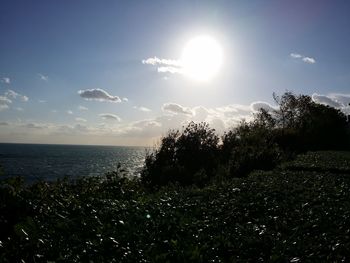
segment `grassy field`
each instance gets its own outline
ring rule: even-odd
[[[201,189],[193,188],[168,187],[154,193],[147,192],[136,182],[129,182],[116,178],[105,180],[94,178],[85,178],[73,184],[63,181],[53,184],[41,183],[25,189],[13,183],[11,187],[3,185],[1,189],[0,222],[1,235],[0,258],[3,262],[21,261],[30,262],[54,261],[59,262],[122,262],[294,262],[321,261],[344,262],[350,261],[350,152],[312,152],[298,157],[295,161],[283,164],[274,170],[269,172],[255,171],[246,178],[232,180]]]

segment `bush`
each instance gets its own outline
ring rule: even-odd
[[[237,177],[241,177],[256,169],[261,170],[267,170],[271,169],[281,161],[283,155],[281,150],[275,142],[274,131],[269,127],[269,123],[262,122],[257,115],[255,121],[249,123],[243,122],[236,128],[224,134],[222,141],[223,141],[222,148],[222,161],[228,165],[229,176]]]
[[[214,129],[210,129],[208,124],[202,123],[197,124],[192,121],[181,133],[177,130],[168,132],[168,135],[162,138],[160,147],[146,156],[145,165],[140,177],[144,183],[151,186],[160,186],[177,182],[183,185],[189,185],[193,184],[202,185],[208,181],[215,174],[218,158],[218,145],[219,139]]]

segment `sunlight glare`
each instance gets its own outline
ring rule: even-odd
[[[200,81],[207,81],[213,78],[219,71],[221,67],[223,58],[222,49],[218,42],[212,38],[208,36],[197,36],[189,41],[186,45],[183,51],[181,58],[181,63],[183,67],[184,74],[195,80]]]

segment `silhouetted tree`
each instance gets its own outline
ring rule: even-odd
[[[154,186],[159,186],[167,184],[171,182],[177,182],[183,185],[197,184],[201,185],[208,181],[214,175],[218,156],[218,145],[219,139],[214,129],[210,129],[209,125],[205,123],[198,124],[191,122],[181,133],[177,130],[168,132],[168,135],[162,138],[160,146],[156,151],[147,155],[144,168],[141,174],[141,178],[144,183]]]

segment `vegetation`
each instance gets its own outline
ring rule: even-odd
[[[255,262],[350,261],[350,155],[348,151],[333,151],[349,149],[349,127],[343,114],[335,109],[313,103],[308,96],[295,96],[289,92],[280,97],[274,96],[280,108],[270,112],[263,109],[256,114],[252,122],[244,122],[219,138],[208,125],[191,123],[182,131],[171,131],[162,140],[159,148],[147,155],[140,181],[126,179],[122,168],[103,177],[82,177],[74,181],[40,182],[26,187],[22,178],[7,178],[0,181],[0,258],[2,262],[209,262]]]
[[[336,262],[349,260],[350,250],[350,173],[334,173],[325,169],[319,173],[318,168],[324,165],[317,161],[313,170],[300,170],[288,169],[293,165],[279,167],[272,171],[257,171],[244,178],[240,178],[200,188],[168,186],[156,192],[150,193],[137,182],[130,181],[113,176],[107,178],[82,178],[73,183],[66,181],[59,181],[55,183],[39,183],[28,188],[20,187],[16,179],[1,188],[1,237],[0,258],[5,262],[21,261],[28,262],[54,261],[59,262],[179,262],[256,262],[260,261],[283,262],[326,261]],[[297,167],[308,166],[310,160],[327,158],[330,152],[312,152],[298,157]],[[329,164],[349,162],[349,153],[332,152],[333,158]]]
[[[204,185],[210,181],[225,178],[244,177],[254,170],[270,170],[282,161],[289,160],[297,154],[310,150],[339,150],[349,149],[350,143],[349,125],[346,121],[346,117],[341,111],[331,107],[314,103],[309,96],[302,95],[296,96],[288,91],[280,97],[274,95],[278,108],[269,112],[263,109],[254,115],[253,121],[249,122],[242,121],[238,126],[228,131],[221,139],[221,143],[214,130],[204,123],[199,124],[191,123],[181,132],[177,130],[171,131],[162,139],[160,147],[155,151],[146,156],[146,161],[141,176],[144,183],[152,188],[176,182],[182,185]]]

